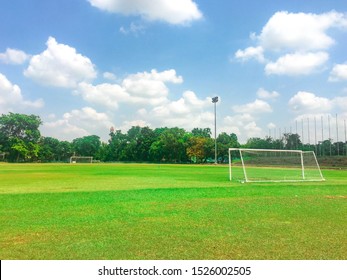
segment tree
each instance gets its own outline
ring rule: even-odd
[[[78,138],[74,139],[72,143],[74,151],[76,155],[83,156],[89,156],[96,157],[98,151],[101,145],[100,137],[95,135],[90,135],[92,136],[87,136],[80,138]]]
[[[331,140],[332,139],[327,139],[329,140],[324,140],[321,144],[321,154],[326,156],[330,156],[334,154],[333,144]]]
[[[57,147],[56,148],[56,152],[58,157],[57,160],[60,161],[66,161],[72,156],[73,152],[73,148],[71,143],[67,141],[60,141]]]
[[[210,128],[205,128],[203,129],[199,128],[194,128],[192,131],[192,135],[196,137],[199,137],[210,138],[212,133]]]
[[[50,162],[55,161],[57,161],[59,156],[58,157],[58,152],[57,148],[59,147],[59,140],[51,137],[42,137],[40,140],[40,146],[39,159],[44,162],[46,161]]]
[[[40,142],[39,140],[40,151],[39,149],[38,159],[42,162],[50,162],[59,161],[57,162],[63,161],[65,162],[69,160],[73,153],[72,145],[70,142],[66,141],[59,141],[58,139],[51,137],[41,137]]]
[[[152,143],[156,140],[156,136],[154,131],[148,127],[144,127],[140,129],[139,134],[136,140],[136,150],[137,160],[140,161],[148,161],[150,157],[149,153]]]
[[[151,158],[155,161],[180,162],[187,161],[186,149],[187,145],[187,141],[190,136],[185,130],[177,127],[173,128],[166,128],[161,130],[161,133],[156,141],[153,142],[150,149]]]
[[[149,154],[150,148],[152,144],[156,139],[156,135],[154,131],[148,127],[132,126],[134,127],[130,128],[125,136],[126,142],[121,153],[121,160],[132,161],[149,161]]]
[[[248,139],[248,140],[246,144],[246,148],[261,149],[270,149],[274,148],[273,145],[273,141],[271,137],[268,137],[264,139],[256,137]]]
[[[117,131],[112,131],[110,132],[109,149],[108,161],[118,161],[122,160],[122,151],[123,151],[125,147],[127,142],[127,138],[126,135],[121,132],[121,130],[115,130]]]
[[[109,157],[110,153],[109,145],[106,143],[102,142],[100,147],[96,155],[96,158],[103,162],[110,161]]]
[[[212,156],[212,151],[214,146],[214,142],[211,138],[201,137],[191,137],[189,140],[187,150],[187,154],[189,158],[196,162],[206,162],[207,158]]]
[[[283,140],[284,148],[288,150],[299,149],[302,145],[302,141],[301,143],[300,137],[298,134],[288,133],[284,133],[283,136]]]
[[[229,135],[227,133],[223,132],[217,137],[217,146],[218,158],[223,162],[228,161],[229,148],[238,148],[240,147],[240,143],[238,141],[236,134],[232,133]]]
[[[42,124],[42,122],[39,116],[14,113],[10,113],[6,115],[5,114],[1,115],[0,120],[0,144],[3,150],[8,153],[8,157],[10,161],[17,161],[22,160],[27,161],[31,161],[35,160],[38,156],[39,148],[38,142],[41,135],[38,127]]]

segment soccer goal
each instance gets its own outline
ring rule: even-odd
[[[70,163],[92,163],[93,161],[93,157],[87,156],[71,156],[70,159]]]
[[[0,153],[0,161],[1,161],[5,160],[6,154],[7,153]]]
[[[317,159],[313,151],[289,150],[252,149],[230,148],[229,151],[229,172],[230,180],[236,180],[242,182],[288,182],[311,181],[323,181],[325,180],[320,169]]]

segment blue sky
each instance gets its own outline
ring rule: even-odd
[[[343,0],[288,1],[180,0],[77,0],[43,1],[12,0],[1,1],[0,18],[0,114],[14,112],[40,115],[43,121],[41,131],[43,135],[68,140],[87,135],[97,134],[106,142],[111,125],[125,132],[133,125],[149,126],[153,128],[165,126],[172,127],[177,126],[190,130],[195,127],[214,127],[212,97],[217,95],[221,98],[217,108],[218,132],[237,133],[241,143],[251,137],[279,136],[280,132],[301,132],[304,125],[303,140],[313,142],[328,137],[328,119],[336,128],[336,114],[340,140],[344,141],[345,123],[347,116],[347,3]],[[331,129],[331,138],[337,140],[336,129]]]

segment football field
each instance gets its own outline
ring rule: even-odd
[[[229,182],[228,165],[103,164],[8,164],[2,163],[0,169],[0,259],[78,259],[173,260],[266,259],[347,259],[347,170],[322,170],[326,182],[264,183],[249,183]]]

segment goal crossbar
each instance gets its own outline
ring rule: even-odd
[[[70,159],[70,163],[77,163],[77,161],[80,161],[80,163],[92,163],[93,161],[93,157],[89,156],[71,156]]]
[[[234,179],[232,167],[232,152],[239,152],[239,156],[242,167],[242,173],[240,181],[243,182],[289,182],[312,181],[323,181],[325,180],[320,169],[315,153],[312,151],[290,150],[264,149],[231,148],[229,148],[229,177],[230,181]],[[296,170],[294,177],[290,175],[282,178],[271,178],[271,174],[262,175],[258,178],[249,174],[249,170],[258,169],[258,173],[262,172],[267,173],[272,173],[273,170],[281,168],[284,170],[290,170],[289,174]],[[262,160],[266,159],[265,155],[271,153],[270,162],[276,157],[279,158],[275,167],[270,163],[266,169],[266,164]],[[286,153],[287,158],[292,158],[291,161],[295,161],[295,166],[286,166],[284,159],[282,163],[281,156]],[[256,164],[249,163],[249,158],[253,155],[259,156]]]

